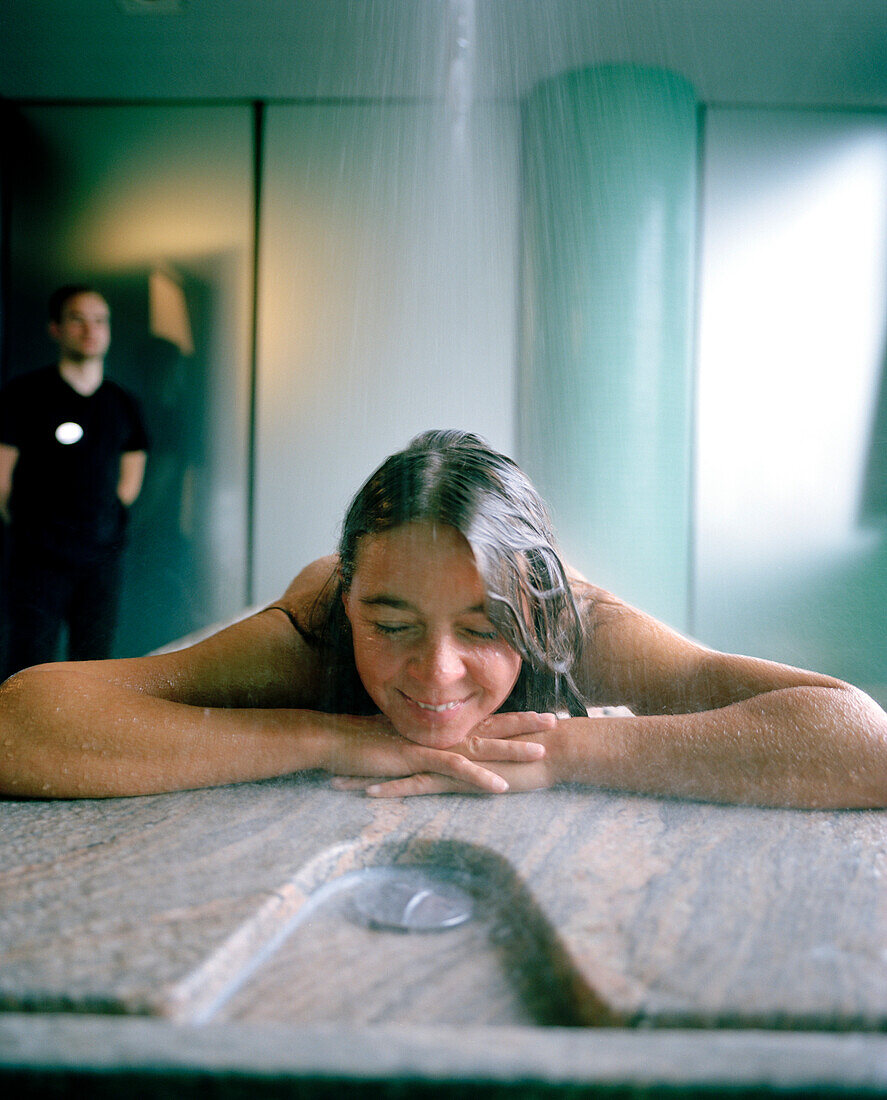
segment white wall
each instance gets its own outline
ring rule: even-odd
[[[887,527],[884,516],[869,515],[863,493],[875,451],[885,445],[884,426],[875,423],[879,389],[884,386],[887,303],[887,118],[881,114],[723,110],[706,112],[699,352],[695,633],[709,644],[818,668],[876,688],[887,683]]]
[[[518,154],[517,107],[475,107],[468,119],[455,116],[443,105],[388,105],[273,105],[267,110],[259,274],[259,325],[254,597],[259,601],[276,597],[301,565],[334,549],[339,525],[348,500],[383,458],[427,427],[458,427],[476,431],[507,452],[514,450],[514,400]]]

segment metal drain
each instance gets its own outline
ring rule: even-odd
[[[385,874],[366,879],[353,888],[352,899],[355,920],[368,928],[409,932],[426,932],[443,931],[458,926],[469,920],[473,914],[474,900],[470,893],[454,883],[427,873],[407,869],[387,868]]]

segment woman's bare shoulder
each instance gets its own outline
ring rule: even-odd
[[[316,607],[319,600],[332,591],[338,568],[338,555],[327,555],[314,561],[300,571],[290,583],[282,596],[270,606],[282,607],[293,618],[301,622],[305,622],[310,612]]]
[[[619,617],[620,613],[631,612],[636,610],[612,593],[603,588],[592,583],[574,568],[568,565],[564,569],[582,622],[584,633],[588,636],[595,631],[596,627]]]
[[[567,572],[582,624],[583,648],[577,679],[591,697],[608,705],[625,704],[638,714],[662,713],[700,709],[703,695],[707,704],[712,695],[698,691],[698,671],[714,652],[603,588],[593,584],[575,570],[569,568]]]
[[[576,679],[594,702],[627,704],[635,714],[685,713],[722,707],[755,695],[785,687],[806,686],[842,687],[841,682],[810,671],[751,657],[718,652],[589,582],[574,570],[567,570],[582,624],[584,647]]]
[[[310,630],[313,613],[328,591],[332,594],[338,559],[330,556],[315,561],[300,571],[281,596],[238,622],[189,648],[170,655],[159,666],[161,691],[171,690],[176,701],[220,706],[275,707],[310,707],[315,703],[319,676],[318,656],[305,638],[304,631]]]

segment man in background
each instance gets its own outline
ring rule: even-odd
[[[127,511],[142,490],[148,441],[138,404],[124,389],[104,376],[104,362],[110,341],[110,309],[103,295],[88,285],[59,287],[49,300],[49,334],[59,348],[58,363],[12,379],[0,392],[0,513],[10,536],[7,607],[9,618],[7,672],[56,659],[63,625],[68,629],[68,657],[73,660],[110,657],[118,605]]]

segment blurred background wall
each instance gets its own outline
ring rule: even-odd
[[[332,548],[344,505],[376,463],[423,428],[448,425],[477,431],[521,460],[547,493],[571,560],[598,581],[712,645],[819,668],[887,695],[887,413],[884,318],[887,251],[887,13],[881,3],[720,2],[490,2],[249,4],[214,0],[160,8],[90,0],[73,15],[68,4],[38,0],[12,11],[3,45],[3,377],[51,360],[43,301],[56,283],[87,278],[106,288],[115,319],[108,371],[142,398],[154,441],[144,495],[136,507],[119,652],[137,653],[277,595],[301,564]],[[662,73],[682,88],[679,123],[648,116]],[[653,161],[654,127],[680,126],[680,171]],[[571,83],[569,73],[613,72],[629,73],[620,81]]]
[[[9,188],[5,362],[7,377],[52,361],[54,348],[46,334],[46,297],[57,284],[88,282],[105,291],[112,309],[112,340],[105,371],[139,397],[153,442],[143,493],[133,510],[118,645],[121,654],[145,651],[205,623],[233,614],[247,599],[246,547],[253,241],[252,116],[248,107],[52,106],[14,109],[7,134]]]

